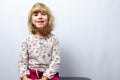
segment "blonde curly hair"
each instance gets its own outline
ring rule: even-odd
[[[54,16],[52,15],[50,10],[45,4],[41,3],[38,3],[34,4],[30,11],[28,18],[28,23],[29,31],[34,34],[38,32],[37,28],[33,25],[32,20],[32,15],[37,12],[46,13],[48,17],[48,23],[46,27],[44,28],[44,32],[42,32],[43,37],[44,36],[48,36],[53,30],[54,28]]]

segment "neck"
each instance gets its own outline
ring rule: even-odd
[[[46,37],[38,33],[36,33],[35,36],[39,38],[43,38]]]

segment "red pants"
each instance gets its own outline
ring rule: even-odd
[[[35,70],[31,69],[29,69],[30,74],[29,78],[30,76],[30,79],[34,80],[41,79],[43,74],[43,72],[39,71],[37,71],[38,74],[37,75]],[[56,73],[52,79],[49,80],[59,80],[59,73]],[[39,77],[38,78],[38,76],[39,76]]]

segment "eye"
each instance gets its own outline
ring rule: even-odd
[[[38,12],[37,11],[33,13],[34,16],[38,16]]]
[[[38,16],[38,13],[35,13],[32,15],[37,16]]]
[[[46,13],[42,13],[42,15],[48,15]]]

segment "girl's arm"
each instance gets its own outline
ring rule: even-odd
[[[28,47],[26,39],[22,42],[21,48],[19,61],[18,59],[18,67],[20,74],[20,78],[21,78],[26,75],[29,75],[29,72],[27,68],[28,64]]]
[[[43,73],[43,77],[44,76],[50,79],[57,73],[60,65],[60,47],[59,43],[57,39],[55,39],[54,42],[52,49],[52,60],[50,64],[48,69]]]

